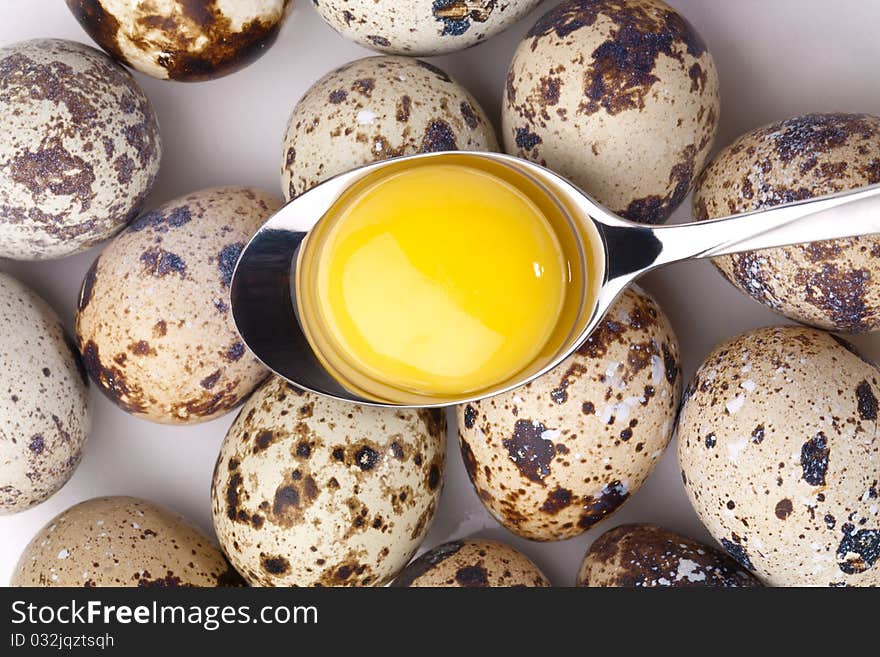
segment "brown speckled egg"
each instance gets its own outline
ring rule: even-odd
[[[877,425],[880,376],[875,365],[862,359],[847,342],[814,329],[786,326],[753,330],[716,347],[698,369],[686,392],[678,425],[679,460],[688,496],[705,526],[735,560],[771,585],[880,586],[880,438]]]
[[[244,581],[232,569],[214,541],[183,516],[150,502],[130,497],[117,496],[95,498],[75,505],[55,517],[36,535],[25,549],[12,576],[11,585],[23,587],[197,587],[242,586]]]
[[[161,150],[156,116],[150,103],[130,74],[101,52],[81,44],[65,40],[45,39],[17,43],[0,49],[0,256],[25,260],[56,258],[82,251],[116,234],[139,210],[158,174]]]
[[[219,416],[239,404],[266,376],[266,371],[242,343],[236,331],[229,306],[229,285],[239,254],[250,237],[280,204],[280,200],[258,189],[243,187],[222,187],[199,191],[168,203],[138,218],[102,252],[92,265],[83,282],[76,319],[77,340],[87,370],[98,388],[120,407],[136,416],[163,423],[196,423]]]
[[[0,515],[25,510],[49,498],[67,482],[80,460],[83,448],[91,429],[91,418],[87,379],[78,354],[55,313],[42,298],[10,276],[0,273],[0,372]]]
[[[277,378],[270,379],[248,400],[225,438],[215,469],[212,490],[213,523],[224,550],[234,565],[253,586],[377,586],[387,583],[405,566],[429,530],[442,487],[445,450],[445,419],[439,411],[363,407],[304,392]]]
[[[290,118],[282,149],[281,178],[285,197],[290,199],[333,176],[372,162],[398,156],[445,150],[496,151],[498,147],[493,127],[485,113],[471,94],[439,68],[420,60],[401,57],[378,56],[354,61],[324,76],[310,88],[296,106]]]
[[[559,540],[578,535],[615,511],[645,481],[670,440],[681,387],[678,343],[666,317],[652,298],[636,287],[626,290],[586,342],[557,368],[517,390],[457,408],[461,452],[471,480],[481,500],[497,520],[514,533],[534,540]]]
[[[861,114],[812,114],[787,119],[748,133],[720,152],[699,178],[693,200],[696,219],[705,219],[751,211],[880,182],[880,117]],[[880,330],[880,239],[876,236],[821,242],[717,257],[713,262],[731,283],[753,298],[786,317],[825,329],[849,332],[864,332]]]
[[[594,541],[584,558],[577,577],[577,585],[584,587],[752,587],[761,586],[760,581],[742,568],[730,557],[718,550],[653,524],[631,524],[616,527],[604,533]]]
[[[409,564],[393,582],[394,587],[550,587],[550,581],[529,558],[512,547],[497,541],[478,539],[464,539],[443,544],[426,552]]]
[[[530,30],[518,48],[509,69],[502,107],[502,129],[505,151],[544,165],[572,180],[606,207],[632,220],[651,224],[662,223],[685,198],[709,151],[716,132],[720,107],[719,81],[713,60],[700,36],[684,18],[661,0],[570,0],[547,12]]]
[[[216,78],[232,73],[254,62],[273,44],[292,4],[291,0],[113,0],[67,0],[67,5],[87,33],[105,50],[124,63],[141,72],[156,78],[183,81],[198,81]]]
[[[328,24],[344,36],[363,46],[385,52],[404,55],[438,55],[468,48],[503,31],[537,6],[543,0],[395,0],[391,2],[378,2],[374,0],[321,0],[314,3],[316,9]]]

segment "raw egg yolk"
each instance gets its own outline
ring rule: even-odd
[[[317,263],[317,302],[325,333],[350,366],[372,379],[400,389],[428,395],[460,395],[484,389],[513,377],[537,357],[553,332],[564,301],[568,274],[562,250],[550,223],[535,204],[512,184],[486,171],[453,164],[429,164],[406,169],[380,179],[351,196],[333,215]]]

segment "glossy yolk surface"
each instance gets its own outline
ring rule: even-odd
[[[435,164],[404,170],[374,183],[350,199],[336,217],[317,263],[318,305],[327,332],[357,371],[394,387],[427,394],[461,394],[486,388],[515,375],[536,357],[552,333],[564,300],[567,272],[556,234],[534,203],[509,183],[487,172],[457,165]]]

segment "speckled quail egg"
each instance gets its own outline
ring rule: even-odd
[[[720,152],[698,179],[693,201],[696,218],[706,219],[755,210],[880,182],[880,117],[861,114],[812,114],[787,119],[748,133]],[[821,242],[724,256],[712,260],[724,276],[739,289],[784,316],[822,328],[847,332],[864,332],[880,330],[880,237],[866,236],[860,238]]]
[[[199,191],[170,202],[139,217],[98,256],[87,273],[82,286],[76,318],[77,340],[87,371],[98,388],[123,409],[139,417],[163,423],[196,423],[216,417],[238,405],[266,376],[266,370],[246,348],[235,330],[229,306],[229,287],[234,268],[244,244],[281,202],[275,197],[257,189],[243,187],[221,187]]]
[[[87,381],[79,356],[55,313],[44,300],[20,282],[5,274],[0,273],[0,378],[0,514],[13,513],[27,509],[49,498],[67,482],[80,460],[83,448],[91,429],[91,419]]]
[[[616,527],[604,533],[594,541],[584,558],[577,577],[577,585],[588,587],[752,587],[761,586],[760,581],[742,568],[730,557],[718,550],[653,524],[631,524]]]
[[[537,6],[543,0],[397,0],[393,2],[377,2],[373,0],[322,0],[313,3],[318,12],[330,26],[347,38],[363,46],[385,52],[404,55],[438,55],[468,48],[503,31]]]
[[[330,177],[368,163],[397,156],[448,150],[496,151],[498,147],[493,127],[485,113],[471,94],[439,68],[420,60],[401,57],[378,56],[354,61],[324,76],[309,89],[293,110],[283,143],[281,171],[282,187],[288,200]]]
[[[76,42],[53,39],[20,42],[0,49],[0,257],[28,260],[55,258],[82,251],[112,236],[137,214],[158,173],[161,149],[156,116],[147,98],[129,73],[101,52]]]
[[[664,222],[686,196],[709,151],[716,132],[720,107],[719,81],[713,60],[699,34],[684,18],[661,0],[572,0],[558,5],[537,21],[517,49],[509,69],[502,107],[502,129],[505,151],[542,164],[571,179],[601,203],[621,215],[635,221],[654,224]]]
[[[478,539],[466,539],[449,542],[427,551],[408,565],[394,581],[393,586],[401,587],[550,587],[550,581],[529,558],[512,547],[497,541]]]
[[[254,62],[274,43],[293,0],[100,0],[67,0],[68,7],[88,34],[103,48],[119,60],[141,72],[156,78],[184,81],[197,81],[217,78],[234,72]]]
[[[429,530],[442,487],[445,450],[445,420],[439,411],[363,407],[304,392],[278,378],[271,378],[248,400],[226,436],[215,469],[212,490],[213,523],[225,553],[250,584],[266,586],[359,586],[387,584],[405,566]]]
[[[457,407],[461,453],[471,480],[480,499],[497,520],[514,533],[534,540],[558,540],[578,535],[615,511],[645,481],[670,440],[681,388],[678,344],[670,324],[654,300],[638,288],[629,288],[582,346],[552,371],[514,391]]]
[[[77,504],[52,519],[32,540],[23,552],[12,576],[11,586],[38,587],[196,587],[241,586],[244,582],[232,569],[214,541],[184,517],[151,502],[130,497],[118,496],[94,498]]]
[[[847,342],[813,329],[791,326],[756,329],[717,346],[699,367],[686,392],[677,429],[681,472],[690,500],[707,529],[736,560],[770,585],[831,585],[880,586],[880,439],[877,426],[880,374],[874,365],[862,359]]]

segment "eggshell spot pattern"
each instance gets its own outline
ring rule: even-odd
[[[744,135],[717,155],[699,178],[693,200],[695,218],[706,219],[756,210],[842,191],[880,182],[880,116],[838,113],[797,116],[761,128]],[[731,255],[712,260],[728,281],[753,298],[786,317],[824,329],[858,333],[880,329],[880,237],[870,236],[806,244]]]
[[[658,526],[649,524],[632,524],[618,526],[606,532],[594,541],[585,556],[577,577],[577,586],[601,587],[753,587],[762,585],[755,577],[743,569],[731,558],[720,551]]]
[[[479,539],[466,539],[447,543],[431,549],[409,564],[394,581],[393,586],[399,587],[550,587],[550,581],[527,556],[502,542]]]
[[[880,378],[876,366],[862,359],[849,344],[827,333],[808,328],[785,326],[753,330],[719,345],[706,357],[687,389],[678,424],[679,460],[688,497],[708,530],[734,559],[773,586],[875,586],[880,584],[880,448],[877,425]]]
[[[82,502],[59,514],[40,530],[24,551],[12,576],[11,586],[32,587],[207,587],[244,585],[240,576],[233,571],[217,546],[205,533],[180,515],[150,502],[130,497],[101,497]]]
[[[430,528],[442,486],[445,449],[445,420],[439,411],[362,407],[303,392],[278,378],[271,379],[252,395],[231,427],[222,446],[213,478],[212,505],[215,529],[228,557],[250,584],[264,586],[377,586],[387,583],[405,566]]]
[[[466,469],[480,499],[497,520],[516,534],[536,540],[558,540],[578,535],[614,512],[640,487],[663,452],[671,436],[681,388],[678,344],[671,326],[653,299],[636,287],[626,290],[591,336],[556,369],[514,391],[457,407],[459,442]]]
[[[96,259],[83,280],[76,322],[77,338],[87,371],[99,389],[122,409],[137,416],[163,423],[195,423],[216,417],[235,407],[266,377],[266,370],[241,342],[229,310],[229,285],[238,256],[249,238],[279,205],[280,200],[258,189],[243,187],[225,187],[203,190],[175,200],[141,216]]]

